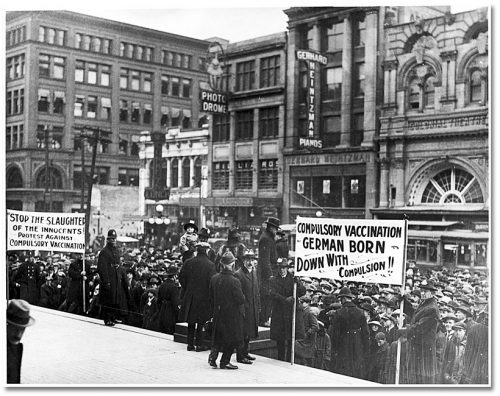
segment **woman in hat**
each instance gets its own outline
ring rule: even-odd
[[[20,342],[23,336],[26,328],[34,324],[35,322],[34,318],[30,316],[30,305],[24,300],[15,299],[8,302],[6,315],[7,325],[7,384],[19,384],[21,381],[21,370],[23,351],[23,344]]]
[[[161,332],[168,334],[174,334],[176,324],[178,316],[180,302],[179,297],[179,286],[176,281],[178,270],[175,265],[170,265],[167,270],[165,281],[160,286],[158,290],[158,304],[160,308],[159,317],[159,328]]]

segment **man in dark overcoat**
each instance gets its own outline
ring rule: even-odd
[[[277,349],[278,359],[284,361],[290,361],[291,355],[292,326],[294,301],[293,294],[294,281],[298,284],[296,295],[297,299],[305,295],[306,290],[303,284],[288,271],[289,266],[287,261],[281,259],[278,264],[279,267],[277,275],[271,278],[270,283],[270,295],[272,303],[272,308],[270,332],[270,338],[276,341],[277,345]],[[303,339],[305,336],[302,305],[296,301],[296,314],[295,339]]]
[[[40,269],[38,265],[36,265],[33,256],[29,256],[19,267],[13,279],[16,286],[20,289],[19,298],[26,301],[31,304],[36,305],[38,304],[39,296],[39,289],[41,285]]]
[[[243,242],[240,241],[241,235],[238,229],[234,228],[229,230],[227,240],[222,244],[217,253],[215,263],[217,272],[220,272],[221,268],[220,262],[221,258],[227,251],[231,251],[231,253],[235,256],[236,260],[235,267],[236,270],[243,266],[243,257],[246,247]]]
[[[209,290],[210,280],[216,272],[214,263],[209,260],[206,252],[210,245],[206,242],[198,242],[196,246],[197,252],[196,256],[184,262],[179,273],[179,281],[182,287],[182,299],[180,315],[180,321],[188,323],[187,346],[187,351],[201,351],[206,349],[203,343],[203,326],[207,320],[211,318],[209,299]]]
[[[120,316],[120,307],[127,306],[128,296],[128,291],[127,280],[125,271],[120,266],[120,254],[116,244],[117,235],[115,229],[109,229],[107,237],[107,245],[100,251],[97,264],[100,281],[100,303],[102,307],[101,314],[103,320],[106,326],[114,326]]]
[[[67,312],[79,314],[83,312],[83,298],[84,298],[83,283],[85,280],[85,311],[89,306],[89,281],[86,274],[90,274],[90,265],[87,261],[84,269],[82,258],[77,258],[72,261],[68,270],[68,276],[70,281],[67,294],[68,308]]]
[[[176,279],[178,272],[178,268],[173,264],[168,267],[165,281],[160,286],[158,290],[158,306],[160,307],[159,322],[160,331],[167,334],[174,334],[176,324],[178,317],[180,299],[179,298],[179,288]]]
[[[358,308],[353,301],[355,297],[348,287],[343,287],[339,292],[338,296],[343,306],[333,314],[331,321],[330,334],[332,345],[331,371],[340,374],[358,378],[365,379],[367,375],[366,358],[369,351],[369,330],[365,314],[362,309]]]
[[[237,369],[238,367],[230,363],[230,359],[234,349],[238,349],[243,341],[243,325],[245,297],[242,290],[240,281],[234,274],[234,268],[236,259],[231,252],[226,252],[222,257],[220,262],[222,267],[221,272],[212,277],[210,284],[210,305],[213,316],[213,326],[212,341],[214,349],[218,351],[222,351],[222,356],[220,362],[220,369]],[[216,367],[216,356],[211,354],[209,359],[209,364]]]
[[[260,326],[269,326],[269,318],[271,314],[270,280],[276,265],[278,259],[275,239],[280,223],[279,219],[270,216],[264,223],[266,224],[266,228],[262,233],[259,239],[258,246],[258,259],[257,274],[259,282],[259,289],[261,301],[261,308],[259,322]]]
[[[437,364],[436,341],[438,325],[440,321],[439,309],[434,294],[437,290],[430,279],[426,284],[422,283],[420,286],[422,297],[420,304],[415,311],[409,324],[406,328],[402,329],[406,334],[408,345],[407,363],[408,369],[408,382],[411,384],[434,384],[437,371]]]
[[[245,364],[251,364],[255,357],[249,355],[248,350],[250,338],[258,338],[259,309],[260,301],[258,282],[254,264],[255,256],[254,252],[251,249],[244,252],[243,261],[243,267],[236,271],[235,275],[240,281],[243,293],[245,297],[244,337],[244,341],[242,347],[237,352],[237,362]]]
[[[288,240],[284,231],[280,229],[279,228],[276,234],[277,237],[276,244],[277,253],[278,257],[284,258],[288,260],[289,250]]]
[[[142,327],[142,314],[140,310],[141,304],[141,298],[146,290],[148,284],[149,278],[148,274],[143,273],[133,287],[130,293],[131,297],[129,303],[129,311],[128,324],[132,326],[138,327]]]

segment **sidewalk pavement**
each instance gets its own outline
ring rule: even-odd
[[[290,386],[299,387],[362,387],[379,386],[377,384],[329,372],[258,356],[253,365],[237,364],[233,354],[232,363],[239,366],[239,370],[223,370],[210,367],[207,361],[209,352],[187,352],[185,344],[173,342],[173,336],[119,324],[113,327],[106,327],[101,320],[46,309],[34,306],[31,313],[36,320],[35,325],[27,329],[23,338],[24,350],[21,383],[27,386],[41,386],[60,385],[84,387],[89,386],[136,386],[149,387],[174,386],[207,387],[211,386],[270,387]]]

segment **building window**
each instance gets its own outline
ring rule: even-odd
[[[128,89],[136,91],[151,92],[152,86],[152,73],[138,71],[125,68],[121,68],[120,73],[120,89]]]
[[[190,185],[191,178],[190,165],[190,160],[186,157],[182,162],[182,179],[183,187],[189,187]]]
[[[122,68],[120,74],[120,88],[123,89],[128,89],[129,71],[130,70]]]
[[[85,64],[83,61],[79,61],[77,60],[75,64],[75,82],[79,82],[83,83],[85,80]]]
[[[479,103],[483,101],[482,88],[482,82],[481,71],[479,70],[474,70],[470,75],[470,102],[472,103],[474,102]]]
[[[355,22],[356,26],[353,36],[355,36],[353,38],[354,46],[365,46],[366,36],[366,24],[363,16],[363,20],[359,19]]]
[[[47,89],[39,89],[38,92],[38,112],[48,112],[49,110],[49,99],[50,91]]]
[[[177,159],[173,159],[171,165],[171,187],[175,188],[178,187],[179,164],[179,160]]]
[[[418,110],[420,107],[420,87],[419,82],[417,79],[413,79],[410,84],[409,89],[409,108],[414,110]]]
[[[169,80],[168,76],[162,75],[161,80],[161,94],[164,95],[168,95],[169,93]]]
[[[280,74],[280,56],[271,56],[273,57],[262,58],[260,62],[260,87],[270,87],[275,86],[279,84]]]
[[[199,188],[201,187],[202,175],[202,161],[200,157],[196,158],[194,166],[194,187]]]
[[[230,132],[230,118],[229,114],[213,114],[213,142],[229,142]]]
[[[96,85],[97,83],[97,64],[93,63],[88,63],[87,82],[89,84]]]
[[[182,120],[182,128],[184,129],[188,129],[192,127],[191,112],[191,110],[187,109],[183,109],[182,111],[183,115]]]
[[[65,59],[61,57],[54,57],[53,60],[54,60],[53,71],[53,75],[52,77],[56,79],[64,79],[65,69]]]
[[[49,167],[49,171],[47,176],[46,167],[39,171],[35,180],[35,188],[44,188],[47,186],[52,189],[63,189],[62,177],[61,173],[57,169],[53,167]]]
[[[229,162],[214,162],[212,169],[212,188],[215,190],[229,190]]]
[[[186,98],[190,98],[191,96],[191,80],[185,79],[183,79],[182,82],[182,97]]]
[[[152,105],[147,103],[144,105],[143,124],[150,124],[152,121]]]
[[[324,147],[334,147],[340,144],[341,132],[341,116],[339,115],[337,116],[328,116],[323,118],[323,143]]]
[[[180,126],[181,118],[181,110],[176,108],[172,108],[171,111],[171,125],[174,126]]]
[[[279,131],[279,107],[271,107],[269,108],[265,108],[259,109],[259,138],[274,138],[278,137]]]
[[[140,119],[140,103],[138,102],[132,102],[131,120],[132,121],[130,122],[139,123]]]
[[[346,207],[365,207],[365,176],[350,176],[345,178],[346,186]]]
[[[19,55],[7,58],[6,68],[7,72],[7,79],[10,80],[21,78],[25,75],[25,54]]]
[[[351,142],[351,146],[360,146],[363,140],[364,124],[364,114],[362,113],[356,113],[352,115],[352,121],[351,119],[352,125]]]
[[[23,181],[22,174],[20,170],[17,166],[13,166],[8,170],[6,180],[6,188],[23,188]]]
[[[434,76],[430,76],[425,80],[424,87],[424,91],[423,95],[424,99],[424,106],[427,108],[433,108],[435,103],[435,85],[436,79]]]
[[[478,180],[468,172],[458,168],[450,168],[439,173],[430,180],[425,189],[422,195],[422,203],[429,204],[453,204],[480,203],[484,203],[483,195]]]
[[[328,24],[326,27],[326,41],[325,46],[326,52],[334,52],[343,50],[344,21],[341,22]]]
[[[40,54],[39,57],[39,77],[43,77],[50,78],[50,58],[49,56],[44,54]]]
[[[44,54],[39,54],[39,77],[42,77],[58,79],[64,79],[65,71],[65,58],[61,57],[51,56]]]
[[[53,98],[54,96],[53,109],[53,113],[56,114],[63,114],[64,112],[65,96],[65,92],[61,91],[54,91]]]
[[[343,203],[342,192],[343,178],[340,176],[331,176],[327,177],[323,176],[303,176],[291,178],[292,186],[291,202],[293,206],[311,208],[317,208],[316,204],[325,208],[342,208]]]
[[[171,80],[171,95],[176,97],[180,96],[180,79],[176,77],[172,77]]]
[[[75,96],[74,115],[76,117],[83,117],[83,111],[85,103],[85,96],[81,95],[77,95]]]
[[[130,89],[135,91],[139,91],[140,87],[140,73],[137,71],[134,70],[130,71],[131,76],[130,85]]]
[[[143,73],[143,91],[146,92],[151,92],[152,88],[152,74],[150,73]]]
[[[235,188],[239,190],[243,189],[247,190],[252,189],[253,171],[252,161],[236,161],[236,167]]]
[[[128,122],[129,111],[129,107],[128,102],[129,101],[121,99],[120,102],[120,121],[124,122]]]
[[[139,169],[119,168],[119,175],[118,184],[124,186],[139,186]]]
[[[353,92],[355,97],[363,97],[365,93],[365,64],[363,63],[355,63],[354,66],[354,73],[353,84],[354,82]]]
[[[39,41],[44,42],[49,44],[53,44],[61,46],[65,46],[65,36],[66,32],[63,30],[57,29],[41,26],[39,29]]]
[[[161,116],[160,125],[163,127],[165,127],[169,125],[169,108],[166,106],[161,106]]]
[[[25,26],[21,26],[7,31],[6,34],[6,47],[11,47],[20,43],[26,40],[26,28]]]
[[[95,96],[88,96],[87,101],[87,118],[95,119],[97,115],[97,104],[98,106],[97,97]]]
[[[237,140],[251,140],[253,137],[253,110],[246,110],[244,111],[240,111],[236,112],[236,129],[235,134]]]
[[[101,114],[100,118],[104,120],[110,120],[111,116],[111,100],[110,98],[102,97],[101,100]]]
[[[22,148],[24,145],[24,124],[18,124],[16,125],[10,125],[6,127],[6,150],[10,150]]]
[[[259,171],[258,188],[265,190],[276,190],[278,186],[278,174],[277,159],[271,159],[269,160],[259,160]]]
[[[255,61],[249,61],[237,63],[236,68],[236,91],[242,91],[247,90],[254,89],[255,85]]]
[[[325,79],[326,83],[324,86],[325,91],[324,94],[325,99],[330,100],[341,100],[342,90],[342,67],[336,67],[334,68],[329,68],[325,69],[326,77]]]
[[[302,25],[299,30],[299,43],[298,47],[301,49],[312,49],[313,35],[313,30],[312,26]]]
[[[407,260],[416,262],[421,263],[437,263],[437,255],[438,245],[436,241],[422,240],[408,239],[407,252]]]

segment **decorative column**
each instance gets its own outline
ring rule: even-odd
[[[166,185],[169,189],[171,186],[171,177],[172,167],[171,160],[170,158],[166,158],[167,165],[166,172]]]
[[[194,187],[195,183],[194,174],[194,164],[195,162],[194,157],[189,157],[190,165],[190,180],[189,185],[191,188]],[[201,179],[200,182],[201,184]]]
[[[180,157],[179,159],[178,157],[178,185],[179,189],[183,187],[183,170],[182,172],[183,166],[183,162],[184,158]]]
[[[404,162],[402,158],[397,158],[393,160],[393,164],[395,176],[396,193],[395,206],[397,207],[401,207],[405,205],[405,187],[404,166]]]
[[[378,10],[368,10],[365,17],[366,27],[365,58],[365,81],[364,104],[364,130],[362,146],[373,146],[373,137],[375,133],[376,123],[376,89],[377,67],[377,40]]]
[[[342,78],[342,95],[341,110],[342,114],[341,119],[341,139],[339,147],[346,147],[350,146],[351,117],[352,99],[352,95],[351,91],[352,85],[352,23],[349,15],[344,18],[344,43],[342,55],[342,67],[343,71]]]
[[[385,208],[389,207],[389,171],[390,163],[387,158],[380,159],[380,201],[379,206]]]
[[[442,67],[443,72],[442,81],[442,92],[443,94],[441,100],[442,103],[456,102],[456,95],[455,90],[456,64],[457,50],[453,51],[446,51],[441,53]]]

